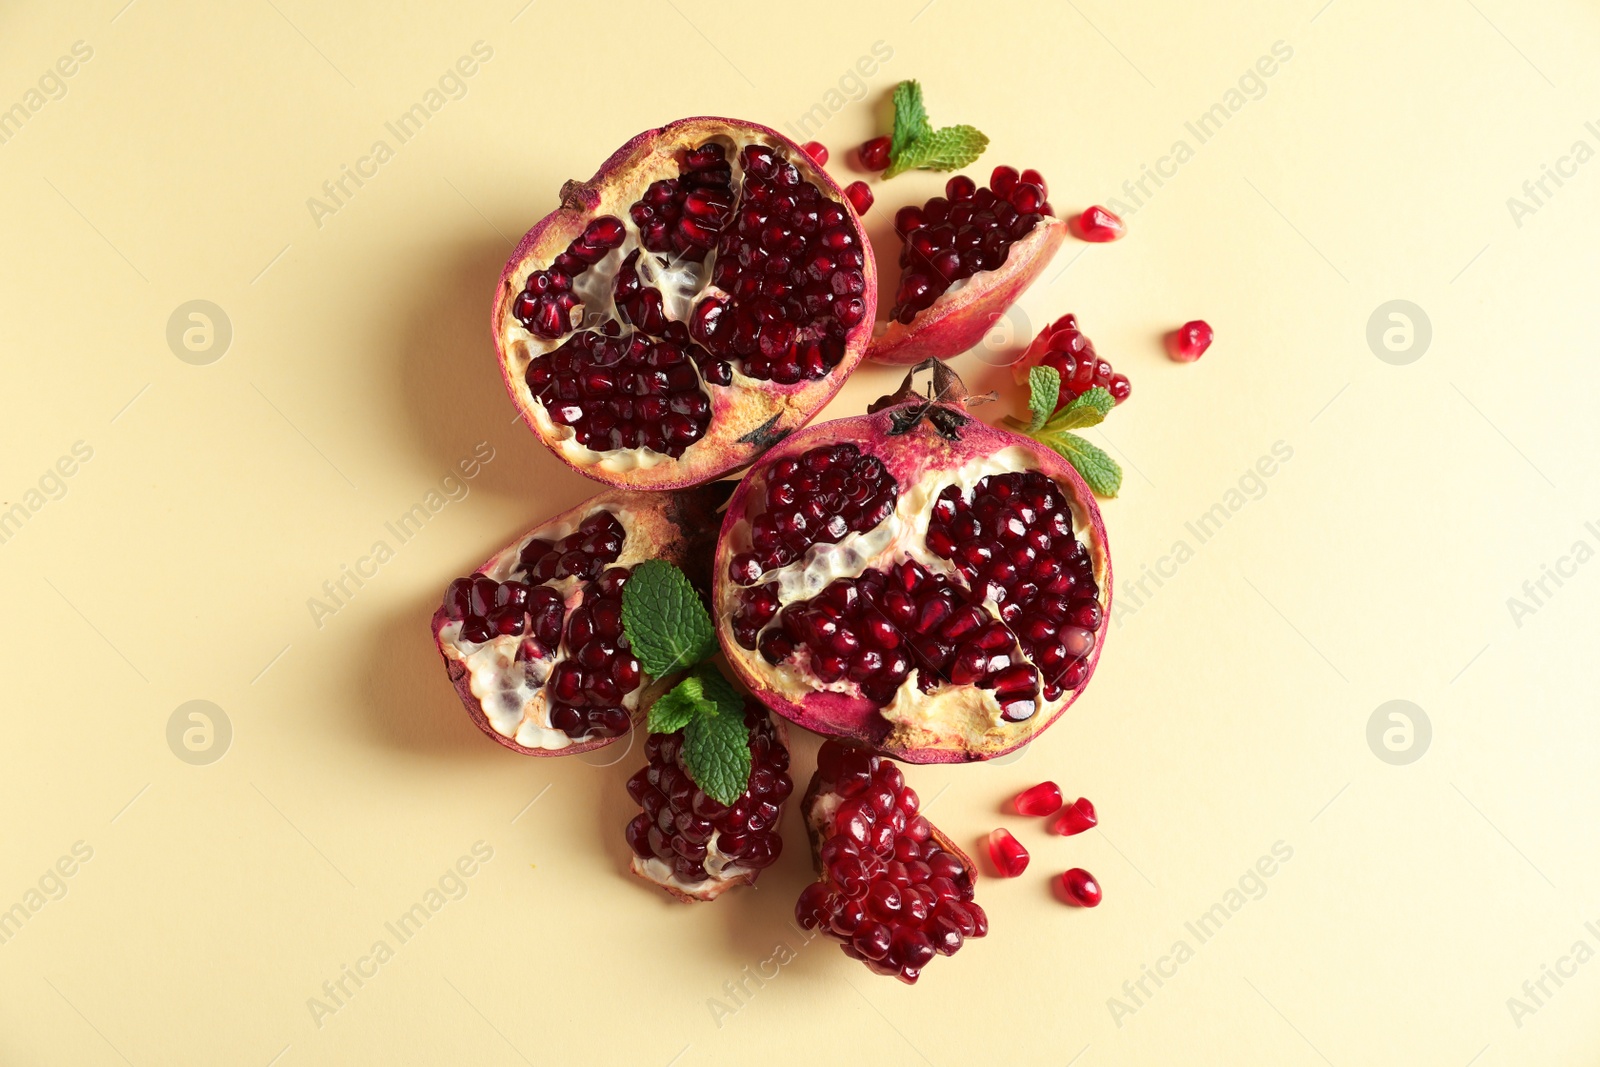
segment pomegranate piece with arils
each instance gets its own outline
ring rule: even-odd
[[[770,129],[732,119],[688,119],[640,135],[612,156],[590,182],[569,182],[562,190],[562,206],[525,235],[502,275],[494,307],[494,334],[506,383],[525,420],[561,458],[589,477],[628,488],[669,488],[699,484],[746,465],[765,448],[805,422],[832,396],[868,345],[876,306],[875,268],[859,221],[836,185],[808,152]]]
[[[803,890],[795,909],[798,923],[841,941],[844,954],[863,961],[874,971],[912,984],[935,955],[953,955],[966,940],[985,936],[989,925],[983,908],[974,901],[974,872],[971,860],[919,812],[919,798],[893,762],[866,751],[829,740],[818,751],[818,767],[804,799],[803,812],[820,879]]]
[[[1053,367],[1061,377],[1056,410],[1060,409],[1096,385],[1108,390],[1114,403],[1119,404],[1131,396],[1131,383],[1126,375],[1115,372],[1110,362],[1098,356],[1092,342],[1079,328],[1074,315],[1066,314],[1035,337],[1016,366],[1015,376],[1019,382],[1026,382],[1028,369],[1037,364]]]
[[[972,348],[1040,273],[1066,237],[1067,223],[1053,215],[1044,178],[1037,171],[1001,166],[994,169],[988,186],[981,188],[965,174],[949,178],[943,197],[934,197],[921,206],[902,207],[895,216],[895,229],[904,243],[899,257],[902,272],[886,328],[873,341],[868,357],[880,362],[912,365],[928,357],[947,358]]]
[[[784,803],[792,792],[786,734],[782,721],[774,721],[758,703],[746,701],[745,720],[750,736],[752,763],[748,787],[732,806],[725,805],[695,786],[682,762],[683,731],[651,735],[644,746],[648,764],[627,781],[628,794],[643,810],[626,825],[625,837],[633,853],[631,871],[685,901],[712,900],[734,885],[753,885],[760,872],[777,861],[783,847],[779,829]]]
[[[728,505],[714,567],[713,611],[725,657],[752,692],[778,714],[823,735],[852,738],[911,763],[990,759],[1022,744],[1051,724],[1084,688],[1099,657],[1110,600],[1110,566],[1103,525],[1090,490],[1062,458],[1032,439],[975,421],[965,413],[961,383],[943,364],[935,364],[934,404],[907,385],[868,415],[815,425],[785,440],[747,474]]]
[[[634,565],[648,559],[669,559],[707,586],[704,561],[710,550],[716,510],[727,494],[720,486],[666,493],[606,492],[539,526],[487,560],[473,574],[453,580],[432,620],[432,630],[451,680],[475,724],[502,745],[525,754],[561,755],[585,751],[607,744],[628,731],[643,688],[649,681],[622,630],[621,594]]]

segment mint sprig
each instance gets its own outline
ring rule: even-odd
[[[710,616],[688,579],[679,568],[663,560],[648,560],[636,566],[623,587],[622,604],[624,631],[645,671],[656,678],[662,678],[700,662],[715,651],[716,643]]]
[[[1102,449],[1071,431],[1099,424],[1114,406],[1114,400],[1105,388],[1098,386],[1091,388],[1057,411],[1053,410],[1059,397],[1060,375],[1054,368],[1040,365],[1030,368],[1028,401],[1030,416],[1029,420],[1009,419],[1012,425],[1054,450],[1074,467],[1097,496],[1113,499],[1120,489],[1123,474],[1120,466]]]
[[[752,762],[748,730],[744,719],[744,700],[716,668],[704,667],[696,679],[707,697],[697,704],[695,716],[685,726],[682,759],[690,778],[707,794],[725,805],[733,805],[747,789]]]
[[[969,125],[956,125],[935,130],[927,116],[920,85],[916,80],[905,80],[896,86],[893,96],[895,108],[894,126],[891,138],[890,165],[884,174],[887,179],[911,169],[954,170],[969,165],[981,155],[988,143],[986,135]]]

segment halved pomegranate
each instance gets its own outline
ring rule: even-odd
[[[934,374],[929,397],[912,389],[915,367],[898,393],[874,404],[870,414],[810,426],[771,451],[745,476],[726,509],[714,567],[713,610],[724,654],[751,692],[779,714],[824,736],[852,738],[909,763],[985,760],[1013,750],[1049,726],[1085,688],[1103,648],[1111,594],[1111,568],[1105,530],[1091,490],[1065,460],[1036,440],[976,421],[965,410],[965,389],[945,364],[929,361]]]
[[[634,565],[649,559],[665,559],[682,567],[698,585],[709,586],[706,569],[718,508],[728,493],[724,485],[667,493],[607,491],[537,527],[488,559],[471,575],[453,581],[432,620],[433,633],[452,682],[474,723],[496,742],[527,755],[568,755],[602,747],[627,732],[647,686],[656,681],[645,674],[622,631],[621,592]]]
[[[804,929],[818,929],[841,942],[845,954],[865,962],[875,973],[893,975],[912,985],[935,955],[953,955],[967,939],[986,936],[989,924],[984,909],[973,900],[975,870],[971,860],[919,812],[920,799],[894,764],[863,749],[828,740],[819,750],[817,770],[804,797],[802,810],[820,879],[803,890],[796,906],[796,919]]]
[[[875,267],[860,223],[841,190],[802,148],[767,127],[732,119],[690,118],[638,135],[612,156],[589,182],[569,181],[561,191],[562,205],[526,234],[501,275],[493,306],[493,332],[506,384],[522,416],[548,446],[579,472],[615,486],[659,489],[699,484],[741,467],[807,420],[835,393],[868,344],[876,305]]]
[[[745,722],[750,734],[751,768],[748,787],[733,805],[724,805],[694,784],[681,757],[684,731],[650,735],[644,746],[648,764],[628,780],[628,794],[643,810],[627,826],[625,835],[632,852],[631,871],[683,901],[711,901],[735,885],[753,885],[761,872],[779,859],[783,845],[779,830],[784,803],[792,792],[786,725],[754,701],[746,701]]]
[[[894,303],[867,352],[870,360],[893,364],[914,364],[928,358],[949,358],[972,348],[1041,273],[1069,233],[1067,221],[1054,217],[1042,175],[1001,165],[993,171],[989,186],[981,189],[965,174],[948,180],[944,197],[934,197],[921,207],[904,207],[896,214],[895,227],[904,243],[899,260],[903,270]]]

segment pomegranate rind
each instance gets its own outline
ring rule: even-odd
[[[876,266],[867,235],[843,190],[800,146],[774,129],[744,120],[693,116],[636,135],[604,162],[588,182],[566,181],[560,192],[561,205],[524,234],[501,273],[492,303],[491,330],[504,383],[520,416],[547,446],[582,474],[616,487],[661,490],[698,485],[746,467],[773,443],[807,423],[831,398],[866,353],[876,316],[877,294]],[[627,221],[630,206],[654,180],[678,176],[676,153],[714,139],[733,145],[756,143],[784,150],[788,160],[829,199],[843,206],[865,256],[862,322],[847,332],[843,359],[823,378],[789,384],[745,378],[735,366],[732,386],[709,386],[713,416],[706,434],[675,460],[664,456],[649,464],[632,462],[635,450],[593,454],[576,443],[570,430],[554,422],[526,384],[525,375],[532,357],[529,334],[512,314],[512,306],[529,273],[545,268],[579,236],[594,217],[609,214]],[[606,459],[588,460],[584,455],[616,458],[620,470],[606,466]]]
[[[689,903],[710,902],[734,887],[755,885],[763,869],[741,869],[739,874],[726,878],[707,878],[704,883],[689,885],[675,881],[662,881],[651,873],[645,860],[632,853],[629,868],[631,873],[663,891],[680,902]],[[787,723],[781,719],[769,716],[779,741],[787,749],[789,745]],[[781,824],[787,799],[779,804],[780,812],[778,819]]]
[[[718,508],[727,494],[724,486],[708,486],[669,494],[619,490],[603,492],[533,528],[483,562],[474,572],[504,579],[518,564],[519,551],[532,539],[575,529],[586,517],[605,509],[623,521],[627,539],[616,566],[632,566],[646,559],[662,559],[680,566],[698,588],[708,588],[710,577],[705,570]],[[524,745],[496,728],[484,706],[484,696],[474,691],[473,678],[459,646],[444,633],[454,623],[442,605],[432,616],[431,630],[451,683],[474,725],[495,742],[519,754],[538,756],[568,756],[593,751],[630,735],[631,730],[616,736],[575,741],[558,748]],[[671,681],[644,676],[632,716],[636,728],[653,697]],[[542,686],[521,709],[524,723],[530,715],[548,717],[548,701]],[[567,613],[578,604],[578,590],[567,599]]]
[[[908,324],[892,321],[872,339],[866,357],[876,363],[910,366],[928,358],[949,359],[978,345],[993,325],[1037,279],[1065,241],[1069,231],[1066,220],[1050,217],[1040,222],[1032,231],[1011,246],[1006,262],[994,270],[978,272],[953,291],[945,292]]]
[[[727,505],[713,566],[713,609],[719,640],[728,664],[749,690],[771,710],[804,728],[827,737],[852,740],[903,762],[918,764],[974,762],[992,759],[1026,745],[1054,723],[1087,688],[1103,650],[1111,616],[1112,571],[1108,537],[1094,494],[1075,469],[1051,449],[1028,437],[969,418],[954,441],[941,435],[924,419],[903,436],[889,434],[894,414],[927,402],[910,400],[871,414],[813,424],[772,449],[746,474]],[[1075,532],[1090,554],[1104,620],[1086,657],[1088,667],[1082,682],[1054,701],[1043,701],[1039,712],[1020,722],[998,721],[976,736],[949,723],[891,722],[874,703],[858,693],[813,688],[802,693],[786,692],[779,670],[766,662],[758,650],[744,649],[735,638],[732,621],[744,589],[728,577],[732,556],[745,550],[740,529],[753,494],[765,492],[765,473],[779,460],[839,442],[849,442],[880,458],[900,486],[902,508],[907,490],[940,471],[949,472],[1003,453],[1026,458],[1022,469],[1042,471],[1056,483],[1071,504]]]

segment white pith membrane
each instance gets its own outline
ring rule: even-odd
[[[928,550],[925,539],[934,501],[949,485],[956,485],[969,502],[975,487],[986,476],[1040,470],[1029,448],[1013,445],[952,470],[930,470],[911,486],[901,486],[893,515],[872,530],[850,533],[835,544],[812,544],[801,559],[766,572],[750,586],[727,584],[732,593],[720,608],[730,616],[747,590],[770,584],[776,587],[780,609],[760,633],[781,627],[782,609],[791,603],[813,599],[837,578],[855,578],[872,569],[883,571],[909,560],[965,589],[970,588],[954,562]],[[1046,722],[1075,695],[1067,688],[1054,700],[1046,700],[1041,687],[1034,716],[1015,722],[1004,721],[994,691],[971,684],[938,683],[926,693],[918,686],[919,670],[913,667],[891,702],[879,710],[901,739],[921,745],[957,742],[969,749],[1005,730],[1027,729],[1034,722]],[[792,657],[773,666],[761,655],[759,633],[755,649],[746,649],[733,640],[722,643],[727,654],[741,658],[750,674],[766,678],[786,698],[797,703],[813,692],[834,692],[860,698],[861,688],[847,677],[823,684],[810,669],[810,647],[798,647]],[[1071,513],[1073,536],[1089,550],[1096,577],[1104,574],[1103,547],[1094,540],[1087,514],[1068,487],[1055,483]],[[763,481],[750,492],[751,508],[730,528],[728,555],[751,550],[750,520],[763,512],[767,489]],[[997,602],[985,598],[982,608],[996,621],[1001,621]],[[1030,663],[1019,639],[1019,656]],[[1098,595],[1104,604],[1103,584]]]
[[[610,214],[626,229],[622,244],[573,279],[572,290],[581,302],[571,310],[579,324],[558,338],[546,339],[525,328],[507,308],[500,325],[512,381],[523,410],[531,413],[541,433],[577,469],[595,468],[616,473],[653,468],[663,463],[682,461],[713,438],[710,428],[677,458],[647,447],[594,451],[578,441],[576,428],[557,423],[526,383],[527,366],[537,357],[559,348],[580,331],[602,329],[607,323],[618,322],[624,338],[635,334],[651,337],[631,325],[619,314],[614,295],[616,278],[631,253],[640,252],[635,265],[642,287],[654,287],[661,293],[666,320],[688,326],[693,309],[706,297],[728,297],[725,290],[711,283],[718,253],[714,245],[699,263],[672,253],[654,253],[642,246],[639,230],[628,210],[654,181],[681,177],[677,151],[658,151],[639,164],[624,189],[609,184],[599,205],[586,215],[585,222]],[[744,170],[739,155],[745,145],[762,145],[800,169],[803,180],[816,185],[824,202],[848,204],[831,196],[826,187],[812,180],[813,163],[772,137],[753,135],[738,139],[725,135],[712,135],[674,147],[695,148],[715,142],[726,150],[731,171],[735,217],[742,203]],[[736,358],[728,358],[732,379],[726,387],[707,382],[697,362],[690,360],[703,391],[711,399],[713,426],[719,413],[721,398],[751,390],[782,393],[811,383],[806,379],[792,387],[744,375]],[[520,278],[535,270],[547,270],[565,244],[541,261],[524,262]],[[581,225],[570,235],[573,240],[583,231]]]
[[[607,511],[623,526],[625,536],[621,552],[605,569],[630,568],[647,559],[658,558],[660,553],[642,547],[645,541],[634,536],[637,517],[628,507],[609,502],[590,507],[570,521],[543,525],[503,550],[480,573],[498,582],[514,580],[546,585],[560,593],[564,607],[561,643],[549,657],[518,660],[516,656],[527,635],[497,636],[479,644],[461,637],[464,620],[448,620],[438,634],[445,655],[466,667],[470,688],[494,731],[526,748],[556,751],[583,742],[550,725],[551,703],[544,686],[556,664],[568,656],[567,624],[572,612],[582,604],[584,580],[575,575],[541,584],[520,570],[520,553],[535,538],[556,542],[577,530],[585,518]],[[631,713],[636,709],[644,685],[623,696],[620,704]]]
[[[671,888],[690,896],[702,897],[707,895],[708,883],[730,883],[741,880],[750,881],[759,873],[757,868],[740,866],[734,859],[719,851],[716,846],[722,831],[713,831],[707,842],[707,857],[702,861],[709,879],[695,882],[685,882],[678,878],[672,866],[658,857],[642,858],[634,854],[631,861],[634,872],[651,881]]]

